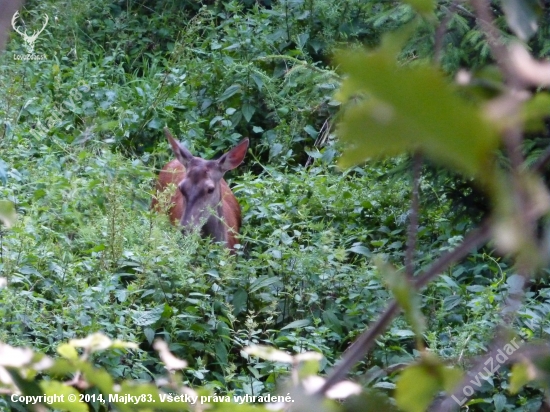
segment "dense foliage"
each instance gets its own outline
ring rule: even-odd
[[[405,154],[340,171],[335,162],[342,148],[336,144],[333,124],[344,117],[334,94],[344,77],[333,57],[337,50],[394,44],[383,35],[405,28],[406,37],[395,52],[399,67],[417,67],[437,59],[445,75],[438,77],[406,77],[394,87],[406,88],[404,108],[425,107],[413,99],[425,89],[452,80],[462,67],[473,71],[475,80],[459,92],[448,90],[448,109],[458,100],[468,98],[461,113],[442,113],[439,123],[478,129],[476,104],[496,95],[501,84],[486,41],[469,6],[438,0],[434,15],[419,14],[414,1],[400,2],[308,0],[298,1],[220,1],[210,2],[56,1],[28,1],[20,16],[32,28],[47,13],[49,23],[36,42],[36,52],[45,53],[46,60],[16,61],[13,56],[24,52],[22,37],[14,32],[0,63],[0,110],[4,126],[0,139],[0,199],[13,202],[19,219],[11,229],[0,225],[0,276],[7,283],[0,291],[0,341],[69,361],[52,374],[67,381],[77,369],[94,376],[83,362],[105,369],[114,381],[133,380],[161,385],[165,370],[153,343],[157,337],[167,342],[171,352],[189,364],[173,382],[221,395],[260,395],[274,392],[291,377],[289,364],[246,355],[243,349],[253,344],[270,345],[288,353],[319,352],[325,357],[316,367],[325,374],[360,333],[379,316],[395,291],[387,280],[387,265],[404,268],[410,215],[411,161]],[[418,306],[428,322],[420,344],[451,365],[469,368],[475,356],[484,354],[499,322],[501,307],[518,286],[513,261],[489,244],[447,269],[421,293]],[[195,154],[211,159],[247,135],[253,143],[245,163],[229,180],[244,212],[241,247],[234,256],[209,240],[182,234],[149,208],[156,173],[171,156],[160,130],[168,124]],[[422,203],[414,259],[417,273],[457,246],[489,207],[471,180],[488,171],[465,160],[451,172],[439,170],[438,158],[427,150],[429,165],[419,181]],[[353,379],[367,389],[362,396],[374,405],[394,408],[396,382],[405,366],[421,358],[417,329],[406,316],[399,316],[376,342],[376,347],[353,370]],[[511,394],[505,367],[480,385],[468,403],[471,410],[537,410],[544,394],[535,384]],[[534,280],[512,326],[525,340],[545,339],[550,331],[550,289],[544,280]],[[78,363],[75,348],[65,343],[98,332],[139,346],[130,352],[115,344],[107,351],[92,350]],[[528,44],[536,57],[548,56],[550,45],[546,15]],[[545,129],[537,127],[527,145],[530,163],[548,142]],[[375,78],[389,90],[395,63],[384,62]],[[499,2],[494,5],[496,23],[506,38],[512,39]],[[346,158],[349,163],[362,159],[370,148],[365,146]],[[365,410],[361,401],[351,398],[343,408]],[[0,407],[22,408],[7,397],[0,399]],[[352,56],[341,64],[353,78]],[[103,390],[100,384],[90,388],[72,386],[92,394]],[[456,153],[442,153],[443,163],[453,163]],[[362,100],[348,89],[351,105]],[[447,29],[438,37],[438,22],[444,21]],[[476,133],[465,143],[477,148]],[[88,402],[92,410],[103,410],[100,403]],[[543,108],[533,120],[538,122],[548,110]]]

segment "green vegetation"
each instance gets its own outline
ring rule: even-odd
[[[529,345],[548,338],[550,331],[550,288],[542,275],[547,272],[548,193],[536,162],[548,142],[548,64],[526,69],[535,78],[521,78],[520,70],[493,59],[487,33],[475,23],[484,7],[448,1],[411,0],[402,2],[308,0],[300,1],[115,1],[27,1],[19,22],[30,34],[46,13],[50,21],[35,43],[35,53],[46,54],[46,60],[17,60],[13,56],[27,53],[21,35],[14,32],[0,61],[0,113],[4,122],[0,142],[0,343],[35,351],[0,349],[0,409],[27,410],[11,393],[85,395],[84,403],[57,402],[58,410],[106,411],[108,394],[145,395],[139,406],[112,400],[113,410],[201,410],[198,405],[162,402],[159,393],[223,397],[291,394],[294,410],[425,410],[435,398],[453,395],[474,411],[539,410],[547,383],[548,349]],[[162,216],[149,210],[156,173],[172,157],[161,131],[166,124],[197,155],[211,159],[247,135],[252,144],[244,164],[228,178],[244,212],[241,245],[235,256],[197,235],[184,236]],[[535,2],[493,1],[494,28],[507,43],[523,38],[535,58],[547,57],[550,50],[549,23]],[[343,375],[362,386],[364,392],[340,402],[311,397],[312,375],[331,376],[341,356],[371,345]],[[525,341],[523,362],[512,359],[475,384],[469,382],[478,376],[477,356],[495,356],[498,349],[516,352],[510,341]],[[365,344],[350,345],[385,312],[393,297],[404,310],[388,327]],[[469,249],[428,279],[430,266],[465,242]],[[249,400],[238,406],[221,399],[205,401],[215,410],[264,410]],[[482,222],[480,233],[493,232],[472,243],[468,234]],[[411,193],[418,187],[420,207],[411,206]],[[282,352],[246,348],[263,344]],[[434,280],[417,294],[422,279]],[[184,368],[170,353],[188,362]]]

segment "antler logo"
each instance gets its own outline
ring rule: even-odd
[[[20,16],[18,11],[16,11],[11,20],[12,26],[15,31],[22,36],[25,43],[24,45],[26,50],[29,54],[33,54],[34,50],[34,44],[40,34],[45,28],[47,24],[49,19],[47,14],[45,14],[45,21],[43,27],[37,31],[33,31],[32,35],[28,35],[27,32],[22,30],[16,26],[16,21]]]

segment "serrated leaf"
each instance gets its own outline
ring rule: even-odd
[[[248,103],[244,103],[242,107],[242,112],[244,117],[247,122],[250,122],[251,119],[256,110],[255,107]]]
[[[341,101],[357,99],[358,95],[366,96],[346,110],[338,127],[339,135],[346,145],[340,163],[340,167],[348,167],[372,158],[397,155],[420,150],[433,161],[461,172],[466,175],[479,177],[490,181],[494,179],[492,161],[500,140],[493,125],[483,118],[480,110],[458,96],[440,71],[431,66],[419,64],[405,67],[393,56],[394,50],[389,46],[390,50],[383,50],[369,54],[356,52],[341,54],[338,59],[342,69],[347,75],[338,94]]]
[[[510,28],[521,40],[526,41],[534,35],[538,28],[537,18],[540,11],[540,6],[536,0],[502,0],[502,5],[507,22]]]
[[[506,405],[506,403],[507,399],[505,395],[501,394],[495,394],[493,397],[493,401],[495,408],[495,412],[499,412],[503,411]]]
[[[132,313],[132,318],[134,322],[137,326],[147,326],[151,325],[160,320],[165,309],[163,304],[151,310],[147,311],[136,311]]]

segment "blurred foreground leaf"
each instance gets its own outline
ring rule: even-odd
[[[469,176],[481,178],[487,182],[492,180],[493,154],[499,143],[499,137],[494,127],[481,115],[481,111],[459,97],[438,70],[430,66],[421,64],[405,67],[400,66],[392,53],[386,52],[385,48],[373,53],[346,52],[337,57],[342,70],[347,76],[337,96],[341,101],[350,101],[339,126],[339,134],[346,146],[340,162],[340,167],[348,167],[371,158],[396,155],[419,150],[433,161]]]
[[[16,218],[16,214],[14,205],[12,202],[5,200],[0,200],[0,220],[7,228],[11,228],[15,222]]]

